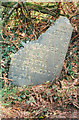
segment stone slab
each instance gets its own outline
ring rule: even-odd
[[[12,58],[9,73],[9,79],[11,79],[13,80],[13,84],[15,84],[19,86],[28,85],[34,85],[41,84],[47,81],[52,81],[57,77],[59,77],[65,58],[68,47],[71,37],[73,29],[69,21],[66,17],[60,16],[53,25],[48,28],[46,32],[41,35],[40,36],[37,40],[29,42],[26,44],[25,44],[24,48],[20,49]]]

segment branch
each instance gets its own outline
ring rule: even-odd
[[[55,8],[49,9],[43,6],[34,4],[28,3],[26,3],[26,5],[28,8],[28,10],[34,10],[39,12],[39,11],[45,14],[49,14],[53,16],[57,15],[55,13],[56,9],[57,11],[57,7]]]
[[[12,14],[15,9],[18,8],[19,4],[17,4],[19,3],[15,4],[11,10],[9,12],[7,16],[4,21],[3,26],[5,26],[5,22],[7,22],[7,21]]]
[[[17,3],[15,2],[11,3],[13,2],[1,2],[1,6],[11,8]]]
[[[57,8],[51,9],[53,10],[49,10],[46,8],[44,8],[40,6],[41,9],[38,8],[38,6],[30,6],[29,5],[28,10],[34,10],[39,12],[39,11],[45,14],[49,14],[53,16],[56,16],[55,12]]]

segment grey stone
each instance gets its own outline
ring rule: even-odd
[[[41,84],[47,81],[52,81],[57,77],[59,77],[60,73],[61,72],[64,61],[68,47],[69,42],[71,37],[72,31],[73,29],[69,21],[66,17],[60,16],[53,25],[49,27],[47,31],[41,35],[40,36],[37,40],[30,42],[24,45],[24,48],[19,50],[12,58],[9,73],[9,78],[13,80],[13,83],[19,86],[28,85],[32,85]]]

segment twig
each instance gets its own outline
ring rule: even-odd
[[[40,30],[39,34],[40,33],[48,27],[51,26],[49,24],[47,25],[41,30]]]
[[[5,18],[3,25],[4,27],[5,23],[6,21],[7,23],[7,21],[15,9],[18,8],[19,4],[17,4],[19,3],[15,4],[11,10],[10,10],[8,14]]]
[[[14,46],[15,44],[15,46],[19,51],[19,47],[13,42],[15,41],[12,41],[12,40],[14,36],[15,35],[11,36],[10,41]]]
[[[78,34],[72,38],[70,39],[72,40],[79,36],[79,34]]]
[[[69,18],[71,22],[71,20],[74,16],[75,17],[79,16],[79,14],[75,14],[77,15],[72,16]]]
[[[6,78],[7,80],[12,81],[11,79]],[[0,77],[0,79],[4,79],[4,77]]]
[[[0,44],[10,44],[4,41],[0,41]]]

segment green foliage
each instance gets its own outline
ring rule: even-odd
[[[38,118],[40,119],[44,118],[42,115]]]
[[[1,97],[2,105],[6,105],[4,106],[9,105],[14,101],[17,101],[22,102],[23,99],[26,99],[26,95],[25,94],[29,95],[31,92],[29,92],[29,90],[24,91],[23,89],[21,92],[20,92],[18,87],[15,87],[10,84],[2,88],[1,92],[0,90]],[[34,99],[31,99],[29,102],[29,103],[34,102],[35,102]],[[28,104],[28,101],[27,102]]]

